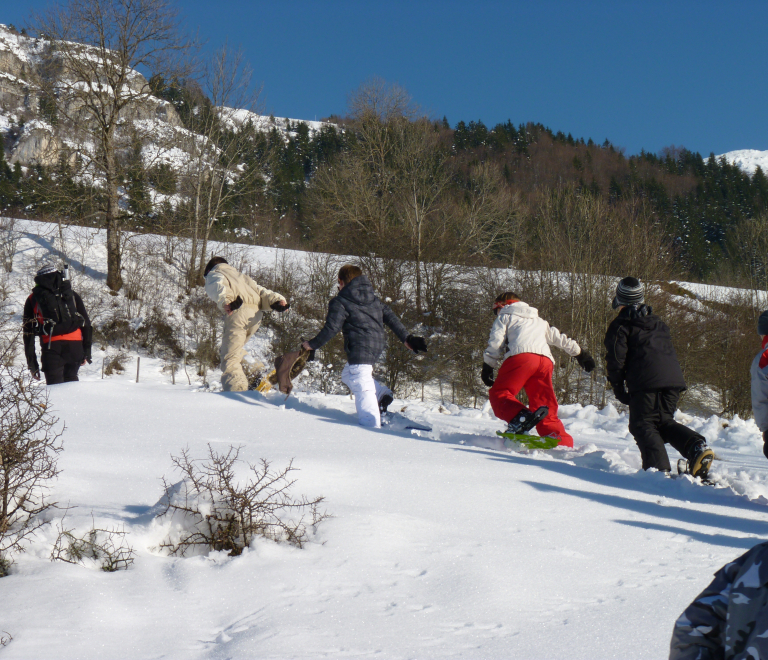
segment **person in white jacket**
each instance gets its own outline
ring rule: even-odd
[[[763,311],[758,320],[758,332],[762,340],[761,350],[754,359],[751,366],[751,389],[752,405],[755,422],[762,434],[764,444],[763,453],[768,459],[768,311]]]
[[[227,263],[223,257],[214,257],[207,264],[204,272],[205,280],[205,290],[209,298],[215,302],[225,318],[221,349],[222,390],[227,391],[248,391],[248,381],[241,363],[245,355],[244,346],[247,341],[259,328],[264,311],[271,309],[278,312],[285,312],[290,306],[283,296],[258,285],[252,278],[241,273]]]
[[[595,367],[594,359],[574,341],[539,317],[536,309],[519,300],[518,296],[511,292],[506,292],[497,297],[493,308],[496,315],[485,352],[481,378],[489,388],[489,399],[495,415],[508,423],[507,433],[525,434],[535,426],[540,436],[547,436],[558,439],[560,446],[573,447],[573,439],[565,430],[557,415],[558,406],[552,382],[554,362],[550,346],[555,346],[576,359],[581,367],[590,373]],[[525,407],[516,397],[524,387],[531,407]],[[495,380],[492,371],[502,362]]]

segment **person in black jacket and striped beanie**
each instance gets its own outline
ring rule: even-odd
[[[673,420],[681,392],[687,388],[672,342],[668,326],[657,316],[653,315],[651,307],[644,304],[645,286],[635,277],[626,277],[619,282],[612,308],[621,310],[609,327],[605,337],[607,376],[617,399],[629,407],[629,429],[636,441],[641,454],[643,469],[655,468],[666,473],[671,470],[665,443],[670,444],[688,460],[688,471],[694,476],[706,477],[714,455],[701,434]]]

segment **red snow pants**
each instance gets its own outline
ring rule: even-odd
[[[529,409],[533,411],[542,406],[547,406],[549,410],[548,414],[536,427],[540,436],[548,436],[559,439],[559,446],[573,447],[573,438],[566,432],[562,423],[557,416],[558,406],[552,383],[553,363],[548,357],[531,353],[522,353],[506,358],[497,374],[494,385],[489,389],[489,399],[495,415],[508,423],[525,406],[516,398],[521,389],[525,389],[529,402]]]

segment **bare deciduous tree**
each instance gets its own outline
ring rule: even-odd
[[[257,131],[263,130],[266,126],[256,125],[259,93],[252,85],[252,73],[241,51],[223,47],[205,68],[201,89],[205,99],[195,109],[195,135],[184,148],[189,154],[189,158],[180,175],[182,191],[186,197],[189,234],[191,240],[188,271],[190,286],[200,285],[207,259],[207,245],[214,224],[221,219],[222,211],[231,205],[263,176],[260,162],[244,162],[244,153],[253,151],[253,143]]]
[[[65,167],[75,169],[74,180],[94,182],[92,186],[85,186],[104,221],[107,231],[107,285],[113,290],[121,289],[121,227],[127,213],[120,207],[121,160],[132,145],[141,144],[139,117],[146,121],[145,130],[149,130],[156,113],[162,110],[172,112],[168,106],[153,98],[148,81],[139,71],[158,73],[178,70],[177,57],[190,46],[178,33],[176,11],[169,0],[70,0],[64,5],[55,5],[34,19],[36,31],[50,43],[49,53],[43,58],[39,79],[41,99],[54,106],[58,123],[71,133],[63,143]]]

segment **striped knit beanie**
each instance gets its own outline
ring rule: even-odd
[[[36,276],[40,276],[49,274],[57,271],[55,265],[49,263],[44,265],[36,272]]]
[[[758,334],[763,335],[768,335],[768,309],[767,311],[762,312],[758,320]]]
[[[622,306],[632,306],[644,303],[644,285],[638,279],[631,277],[626,277],[619,282],[616,291],[616,295],[611,305],[615,309]]]

